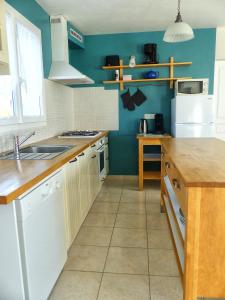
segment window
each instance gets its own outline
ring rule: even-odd
[[[43,69],[42,54],[41,31],[16,11],[7,4],[6,24],[9,56],[10,75],[0,75],[0,124],[11,124],[31,122],[40,122],[45,120],[44,106],[43,103]]]

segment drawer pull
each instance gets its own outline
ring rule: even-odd
[[[176,179],[174,179],[172,180],[174,188],[176,189],[180,189],[180,184],[178,180]]]
[[[91,146],[92,148],[96,147],[96,144],[95,144]]]
[[[92,158],[96,158],[96,155],[93,155],[91,158],[94,159]]]
[[[165,166],[168,170],[170,168],[170,164],[171,163],[167,162],[166,161]]]
[[[77,158],[74,159],[69,162],[69,163],[73,163],[77,161]]]
[[[80,155],[77,155],[80,157],[85,155],[83,151]]]

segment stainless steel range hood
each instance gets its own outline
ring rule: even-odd
[[[83,74],[75,68],[69,64],[69,51],[68,40],[67,21],[64,17],[60,15],[61,16],[55,16],[51,17],[51,28],[52,50],[52,63],[49,76],[49,79],[65,85],[82,84],[92,84],[95,82],[87,76]]]

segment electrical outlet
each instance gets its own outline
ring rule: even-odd
[[[155,114],[144,114],[144,119],[155,119]]]

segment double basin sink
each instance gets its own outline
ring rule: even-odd
[[[30,146],[20,149],[20,159],[23,160],[49,160],[54,158],[71,149],[77,145],[39,145],[37,146]],[[0,156],[0,160],[14,160],[16,159],[14,153],[15,152],[9,152],[4,154]]]

